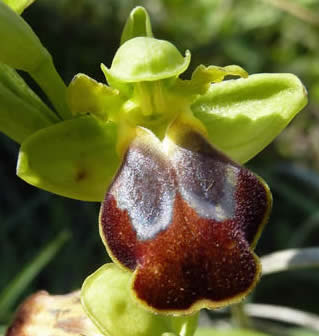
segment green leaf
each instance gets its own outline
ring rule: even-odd
[[[1,0],[5,3],[16,12],[19,14],[22,14],[23,11],[35,1],[36,0]]]
[[[39,109],[31,105],[23,99],[16,95],[16,92],[13,92],[2,84],[0,79],[0,99],[1,103],[0,108],[0,131],[6,134],[16,142],[21,143],[28,137],[40,129],[45,128],[53,124],[53,122]]]
[[[0,83],[2,84],[15,95],[23,100],[37,109],[43,114],[50,120],[54,123],[59,121],[59,119],[55,113],[33,92],[25,82],[21,76],[12,68],[4,64],[0,63]]]
[[[122,33],[121,40],[121,45],[127,41],[128,40],[138,36],[153,37],[152,29],[150,20],[149,16],[147,12],[143,7],[139,6],[132,10],[127,20]]]
[[[9,283],[8,287],[4,288],[0,294],[0,315],[4,316],[12,307],[18,298],[30,283],[45,266],[49,263],[64,244],[70,237],[68,231],[63,231],[56,237],[46,246],[40,252],[29,264],[25,266],[17,276]]]
[[[17,168],[17,175],[27,182],[39,188],[44,189],[57,194],[76,199],[90,201],[102,201],[107,188],[120,164],[120,159],[116,152],[117,132],[117,127],[113,122],[103,123],[90,116],[84,116],[76,119],[65,121],[39,131],[27,139],[22,145],[20,150]]]
[[[185,316],[178,317],[154,314],[141,307],[131,296],[130,284],[132,275],[131,272],[123,270],[114,264],[106,264],[85,280],[81,293],[83,307],[90,318],[103,334],[109,336],[115,336],[119,335],[124,336],[154,336],[175,335],[192,336],[196,328],[197,320],[197,315]]]
[[[210,141],[221,150],[237,162],[244,163],[257,154],[275,138],[287,125],[291,120],[305,105],[307,101],[307,93],[301,82],[296,76],[289,74],[258,74],[250,76],[246,79],[240,79],[212,84],[207,93],[199,97],[192,106],[193,113],[206,127]]]
[[[244,329],[224,329],[204,328],[200,328],[196,331],[195,336],[266,336],[268,335],[257,331]]]
[[[0,62],[4,63],[16,69],[32,72],[36,70],[42,63],[46,63],[51,57],[47,50],[43,46],[38,38],[29,25],[16,13],[0,0],[0,39],[1,43],[0,48]]]
[[[66,104],[66,89],[65,85],[55,69],[51,56],[41,43],[37,36],[26,22],[16,13],[0,0],[0,62],[16,69],[27,71],[35,80],[40,86],[49,98],[63,119],[67,119],[71,117]]]

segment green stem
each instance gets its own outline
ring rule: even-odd
[[[197,312],[189,317],[189,320],[187,326],[184,331],[181,335],[182,336],[193,336],[195,333],[197,329],[198,325],[199,312]]]
[[[54,106],[57,112],[61,118],[65,120],[70,119],[72,116],[66,102],[66,88],[65,84],[57,72],[53,63],[51,57],[49,60],[41,64],[42,65],[30,74],[32,77],[46,94]]]
[[[241,301],[241,303],[235,304],[230,307],[231,311],[232,318],[235,324],[239,327],[245,329],[252,329],[252,323],[250,318],[246,313],[244,309],[244,305]]]

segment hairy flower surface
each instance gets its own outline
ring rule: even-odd
[[[265,183],[248,170],[240,166],[212,147],[203,136],[184,125],[174,125],[170,133],[178,132],[171,137],[169,133],[162,143],[151,133],[141,130],[139,135],[132,141],[119,171],[107,194],[101,210],[100,222],[100,231],[113,260],[134,271],[134,277],[132,287],[137,298],[154,310],[163,312],[191,312],[202,307],[211,308],[219,307],[238,301],[250,291],[260,276],[260,264],[252,249],[261,230],[267,219],[271,203],[271,195]]]

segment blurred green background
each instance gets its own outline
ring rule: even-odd
[[[192,69],[199,64],[224,66],[231,64],[242,65],[249,73],[272,72],[292,72],[301,78],[309,93],[309,105],[292,123],[277,140],[250,162],[248,166],[267,180],[275,197],[272,216],[257,247],[257,254],[262,255],[287,248],[319,245],[319,0],[148,0],[142,1],[122,0],[39,0],[22,14],[54,57],[57,69],[68,84],[76,73],[83,72],[100,81],[105,81],[99,67],[101,62],[109,66],[119,43],[121,31],[126,18],[132,8],[137,5],[144,5],[150,13],[155,37],[172,41],[183,54],[186,48],[192,51]],[[54,257],[47,257],[48,263],[20,295],[12,295],[0,311],[0,324],[6,324],[18,302],[31,293],[39,289],[45,289],[52,293],[65,293],[80,287],[85,277],[109,260],[98,235],[97,222],[99,204],[82,202],[68,199],[39,190],[18,179],[15,174],[18,145],[0,133],[0,150],[1,154],[0,177],[2,191],[0,195],[0,301],[15,277],[65,228],[71,233],[71,237]],[[257,287],[254,294],[254,302],[278,304],[305,310],[319,314],[319,268],[318,270],[289,272],[264,278]],[[29,84],[37,91],[35,84],[27,78]],[[24,289],[26,281],[17,285]]]

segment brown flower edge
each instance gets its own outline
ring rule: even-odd
[[[46,335],[63,336],[77,336],[81,335],[90,336],[103,336],[86,315],[83,310],[80,299],[80,292],[78,291],[65,295],[50,295],[45,291],[39,291],[28,298],[21,304],[17,311],[14,319],[11,325],[6,332],[6,336],[42,336]]]
[[[254,287],[260,276],[261,265],[253,250],[264,226],[268,219],[272,203],[271,193],[264,181],[245,168],[234,162],[212,146],[201,133],[182,123],[175,124],[170,129],[162,142],[147,130],[139,128],[125,155],[121,166],[103,201],[100,213],[100,235],[112,259],[126,269],[133,271],[132,290],[138,301],[154,312],[173,314],[178,313],[191,313],[202,308],[218,308],[242,300]]]

